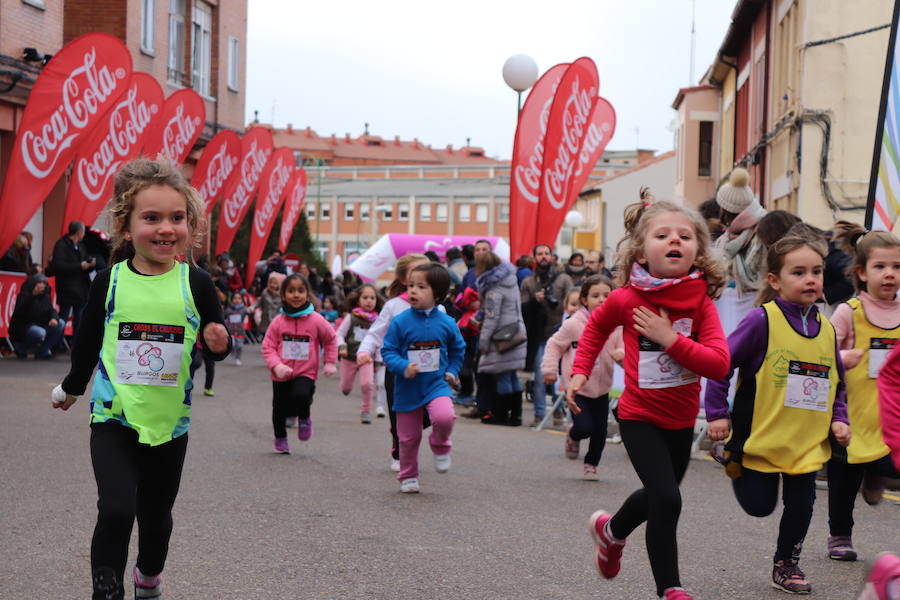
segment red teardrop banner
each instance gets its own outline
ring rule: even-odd
[[[288,190],[288,185],[294,175],[295,159],[292,150],[286,146],[276,150],[271,156],[260,177],[260,183],[253,220],[247,263],[247,276],[245,281],[252,282],[256,263],[259,260],[277,215],[283,204]]]
[[[223,196],[223,202],[219,215],[215,254],[218,255],[228,250],[259,186],[261,173],[273,151],[273,138],[271,130],[256,126],[248,129],[242,139],[242,154],[239,172],[232,185],[227,188]]]
[[[292,179],[288,184],[287,189],[287,196],[282,216],[279,239],[279,248],[282,252],[286,251],[294,228],[299,218],[305,202],[308,180],[307,175],[304,169],[301,167],[296,170]]]
[[[203,130],[206,112],[204,100],[195,90],[185,88],[176,91],[166,99],[161,116],[150,134],[143,153],[151,158],[161,155],[176,164],[182,164]]]
[[[58,51],[42,70],[31,91],[13,148],[0,199],[0,252],[10,245],[44,200],[87,136],[103,118],[129,84],[132,76],[132,59],[129,51],[121,41],[109,34],[91,33],[77,38]]]
[[[190,183],[197,189],[206,208],[206,214],[209,215],[226,188],[233,183],[239,174],[238,164],[241,158],[241,140],[239,135],[231,130],[222,130],[211,139],[202,152],[195,167]]]
[[[116,103],[81,146],[75,158],[66,201],[65,215],[62,225],[62,234],[66,233],[69,221],[78,220],[91,227],[99,214],[106,205],[111,196],[115,175],[122,165],[138,155],[162,110],[164,93],[156,79],[146,73],[138,72],[133,74],[131,83]]]

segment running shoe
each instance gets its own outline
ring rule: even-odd
[[[211,388],[204,388],[203,392],[204,396],[212,397],[215,396],[215,391]]]
[[[305,419],[298,419],[298,439],[301,441],[306,441],[310,439],[313,433],[313,425],[310,417]]]
[[[590,481],[599,481],[599,477],[597,467],[588,463],[584,463],[583,468],[583,480]]]
[[[664,591],[663,600],[693,600],[693,597],[689,594],[682,588],[678,587],[670,588]]]
[[[590,532],[596,546],[595,557],[595,566],[600,574],[607,579],[612,579],[619,573],[621,566],[621,557],[625,542],[616,541],[606,532],[606,525],[613,516],[601,509],[592,514],[589,521]]]
[[[857,600],[900,600],[900,556],[887,553],[883,553],[878,556],[871,569],[864,590]]]
[[[419,486],[419,482],[417,478],[410,478],[402,481],[400,485],[400,492],[408,494],[419,493],[420,489]]]
[[[451,464],[451,457],[450,453],[440,455],[433,455],[434,463],[434,467],[437,473],[446,473],[450,470]]]
[[[773,587],[788,593],[806,595],[811,593],[812,588],[805,575],[798,565],[796,561],[778,561],[773,566],[773,572],[772,577],[773,583]]]
[[[566,457],[572,460],[576,460],[578,458],[580,451],[580,441],[571,438],[571,428],[566,435],[564,445]]]
[[[829,558],[833,560],[853,562],[857,560],[857,552],[854,550],[850,536],[829,536],[827,541]]]
[[[364,424],[371,424],[371,417],[369,412],[361,412],[361,417],[360,415],[361,423]]]
[[[274,440],[274,452],[281,454],[290,454],[290,450],[287,437],[276,437]]]
[[[163,596],[162,591],[161,579],[158,575],[150,580],[152,582],[139,582],[139,574],[136,566],[133,573],[134,583],[134,596],[135,600],[162,600]]]
[[[398,473],[400,470],[400,463],[399,459],[393,459],[392,457],[390,465],[390,470],[393,472]]]

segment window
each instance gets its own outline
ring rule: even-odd
[[[185,24],[184,18],[185,12],[184,0],[169,0],[169,21],[167,78],[169,82],[179,85],[183,85],[184,80]]]
[[[699,124],[699,145],[698,168],[698,175],[702,177],[707,177],[711,176],[712,153],[713,137],[713,121],[701,121]]]
[[[146,54],[153,55],[155,46],[155,0],[142,0],[141,5],[141,51]]]
[[[488,222],[488,204],[476,204],[476,221],[480,223],[484,223]]]
[[[306,214],[307,220],[314,220],[316,217],[316,207],[315,203],[307,202],[306,205]]]
[[[380,220],[385,221],[391,221],[393,218],[393,204],[387,204],[379,206]]]
[[[427,222],[431,220],[432,212],[432,204],[421,204],[419,207],[419,221]]]
[[[344,221],[350,221],[354,220],[355,207],[355,203],[344,203]]]
[[[314,243],[314,251],[323,262],[327,262],[330,248],[329,247],[329,241],[320,241]]]
[[[471,218],[471,208],[470,204],[466,203],[462,203],[458,205],[458,222],[469,222]]]
[[[498,219],[500,223],[508,223],[509,219],[510,211],[509,204],[500,204],[499,207],[499,219]]]
[[[446,222],[448,219],[448,205],[445,203],[438,203],[436,210],[436,220],[442,222]]]
[[[228,46],[228,88],[232,91],[238,91],[239,87],[238,82],[239,44],[237,38],[233,37],[229,37]]]
[[[362,203],[360,206],[360,221],[369,221],[370,215],[370,205],[366,203]]]
[[[409,221],[409,208],[408,204],[400,204],[398,207],[398,221]]]
[[[191,54],[192,60],[192,87],[203,96],[210,96],[211,48],[212,8],[203,1],[199,1],[194,4],[193,11],[192,34],[191,38],[192,46]]]
[[[327,201],[321,204],[320,211],[321,219],[326,220],[330,219],[330,205]]]

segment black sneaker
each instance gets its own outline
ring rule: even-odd
[[[118,583],[114,571],[108,567],[102,567],[93,571],[92,576],[92,582],[93,590],[91,600],[124,600],[124,586]]]

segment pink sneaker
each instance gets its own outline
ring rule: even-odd
[[[858,600],[900,600],[900,556],[883,552],[875,561],[870,571],[865,587]]]
[[[597,546],[595,554],[595,565],[598,571],[604,578],[612,579],[619,573],[621,565],[620,560],[624,545],[624,541],[620,543],[613,541],[605,532],[605,526],[613,516],[601,509],[591,515],[589,522],[590,531],[594,542]]]
[[[310,439],[313,433],[313,427],[312,422],[310,417],[306,419],[298,419],[298,439],[301,441],[306,441]]]
[[[572,439],[568,433],[567,433],[565,437],[565,454],[567,458],[574,460],[578,458],[580,450],[580,442]]]
[[[679,587],[675,588],[670,588],[664,591],[663,600],[693,600],[693,597],[689,594],[683,589]]]
[[[276,437],[274,440],[274,452],[281,454],[290,454],[290,450],[287,437]]]

